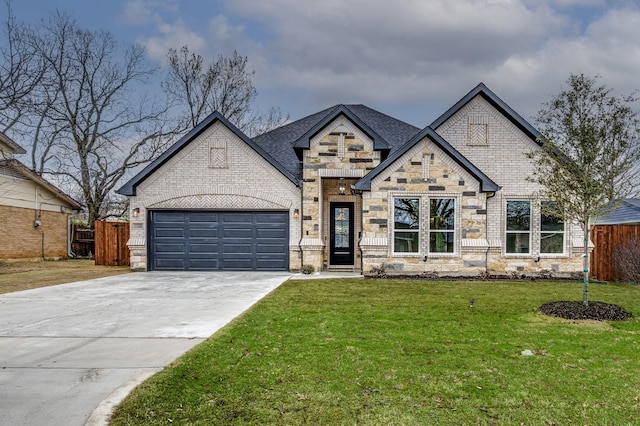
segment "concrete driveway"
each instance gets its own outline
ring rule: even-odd
[[[211,335],[290,277],[288,273],[214,272],[150,272],[129,274],[8,294],[0,296],[0,424],[27,426],[103,424],[110,414],[110,409],[138,383],[161,369],[173,360]]]

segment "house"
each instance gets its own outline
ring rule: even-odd
[[[483,84],[479,84],[426,128],[415,127],[363,105],[337,105],[250,139],[216,111],[118,190],[129,197],[132,211],[130,247],[132,268],[140,270],[298,270],[304,265],[312,265],[316,270],[385,271],[391,274],[419,274],[437,272],[440,276],[514,273],[535,274],[545,269],[565,276],[581,270],[582,233],[578,227],[541,214],[536,185],[525,180],[534,168],[526,153],[539,148],[539,132]]]
[[[594,246],[590,260],[592,276],[603,281],[633,280],[628,277],[630,271],[636,271],[636,278],[640,268],[640,248],[638,244],[640,240],[640,198],[625,198],[615,209],[600,216],[592,219],[591,236]]]
[[[69,218],[73,210],[80,210],[82,205],[57,188],[16,159],[14,155],[25,154],[25,150],[5,135],[0,132],[0,221],[2,228],[2,237],[0,245],[0,260],[32,259],[55,259],[64,258],[69,255],[70,234]]]
[[[594,218],[591,223],[594,225],[618,225],[629,224],[640,225],[640,198],[625,198],[620,204],[620,205],[613,210],[599,217]]]

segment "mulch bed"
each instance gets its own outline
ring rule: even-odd
[[[618,321],[634,317],[633,315],[618,305],[601,302],[590,302],[587,307],[580,301],[559,301],[547,303],[539,307],[539,311],[547,315],[574,320]]]

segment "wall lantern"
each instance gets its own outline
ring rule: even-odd
[[[133,217],[139,217],[140,213],[140,209],[138,208],[134,208],[133,211]]]
[[[298,210],[297,208],[293,210],[293,216],[296,220],[297,219],[300,217],[300,213],[299,208]]]
[[[340,178],[339,181],[339,195],[345,195],[346,186],[345,179],[346,178]]]
[[[60,206],[60,212],[62,213],[66,213],[66,207],[64,206]]]

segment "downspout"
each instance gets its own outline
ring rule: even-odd
[[[301,271],[304,264],[304,253],[302,247],[302,241],[304,237],[303,222],[304,218],[303,209],[303,204],[304,206],[303,200],[304,194],[303,181],[301,180],[298,185],[300,188],[300,212],[299,216],[300,224],[300,236],[298,246],[300,254],[301,264]]]
[[[363,234],[363,227],[364,223],[363,214],[363,203],[362,192],[354,189],[354,185],[351,185],[351,191],[352,195],[360,198],[360,210],[359,214],[360,218],[360,229],[358,237],[358,250],[360,254],[360,259],[361,263],[360,267],[361,271],[361,275],[364,275],[364,264],[363,251],[361,243]]]
[[[488,266],[488,255],[490,248],[490,243],[488,237],[488,221],[489,220],[485,219],[485,226],[487,237],[487,247],[485,251],[485,272],[488,276],[489,275]],[[486,196],[485,207],[487,211],[488,209],[488,200],[491,198],[495,197],[496,193],[495,192],[491,192]]]

